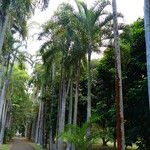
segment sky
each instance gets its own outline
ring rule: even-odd
[[[39,51],[41,44],[44,42],[42,41],[38,41],[37,38],[38,33],[42,30],[40,30],[40,25],[44,24],[44,22],[48,21],[56,10],[57,10],[58,5],[63,2],[68,2],[75,6],[74,0],[50,0],[49,6],[46,10],[41,12],[40,10],[36,9],[34,15],[29,19],[28,24],[28,28],[29,34],[28,32],[27,50],[28,52],[33,55],[35,54],[38,49]],[[139,17],[143,17],[143,12],[144,0],[116,0],[117,2],[117,11],[123,14],[124,17],[123,22],[127,24],[130,24],[137,20]],[[93,0],[85,0],[89,6],[95,1]],[[100,55],[94,54],[93,53],[92,58],[96,58],[101,57]]]

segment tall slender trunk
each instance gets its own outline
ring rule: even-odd
[[[76,91],[75,96],[74,109],[74,117],[73,124],[76,125],[77,125],[77,113],[78,105],[79,91],[79,76],[80,72],[79,74],[80,70],[80,64],[79,59],[77,63],[77,68],[76,81]]]
[[[12,110],[12,105],[11,101],[6,102],[8,103],[8,110],[6,118],[6,126],[5,124],[6,128],[8,128],[9,129],[11,125],[12,116],[11,115],[11,111],[9,110]]]
[[[3,86],[0,99],[0,125],[2,121],[2,116],[3,108],[5,101],[5,97],[6,93],[5,95],[6,91],[6,80],[3,85]]]
[[[55,65],[53,62],[52,69],[52,98],[50,106],[50,136],[49,140],[50,138],[49,143],[49,150],[52,150],[53,148],[53,132],[52,119],[53,108],[54,94],[54,87],[55,73]]]
[[[61,117],[60,116],[61,119],[59,123],[59,133],[61,134],[63,132],[64,128],[65,114],[66,100],[65,102],[66,88],[66,81],[64,76],[63,79],[63,87],[62,98],[61,111],[61,115],[60,113]],[[58,149],[61,150],[63,149],[63,143],[62,139],[59,139]]]
[[[8,21],[8,15],[2,16],[1,14],[0,17],[0,57],[2,54],[2,49],[4,41],[4,38],[5,34]]]
[[[36,128],[35,139],[35,143],[38,143],[39,139],[38,141],[39,135],[40,122],[41,110],[41,102],[40,100],[39,109],[37,120]]]
[[[53,104],[53,97],[50,105],[50,129],[49,142],[49,150],[52,150],[53,148],[53,133],[52,120]]]
[[[72,112],[73,98],[73,85],[72,80],[71,78],[70,85],[70,95],[69,108],[68,122],[68,124],[72,124]],[[70,150],[71,146],[70,142],[69,144],[68,142],[67,145],[66,150]],[[71,133],[71,129],[69,132]]]
[[[145,32],[146,47],[147,59],[147,72],[148,86],[149,103],[149,110],[150,108],[150,1],[148,0],[144,0],[144,18]]]
[[[33,140],[35,140],[35,136],[36,124],[37,117],[35,117],[35,119],[33,121],[32,125],[31,138]]]
[[[47,125],[46,127],[47,123],[47,108],[46,110],[47,106],[47,101],[44,101],[44,105],[43,116],[43,148],[47,149],[47,141],[48,143],[47,138],[48,134],[47,136],[48,131],[47,130]]]
[[[72,78],[70,81],[70,96],[69,109],[68,122],[68,124],[72,124],[72,112],[73,98],[73,87]]]
[[[32,138],[32,123],[30,121],[28,128],[28,139],[31,140]]]
[[[91,45],[89,48],[88,55],[88,94],[87,107],[87,122],[91,121],[90,120],[91,114],[91,51],[90,47],[91,49]]]
[[[91,47],[92,49],[91,43],[91,39],[90,42],[88,52],[88,92],[87,107],[87,123],[91,122],[90,121],[91,115],[91,54],[92,52]],[[91,131],[90,127],[88,127],[86,133],[87,142],[91,141],[90,140]],[[90,149],[92,148],[90,144],[88,147],[88,150],[92,150]]]
[[[28,122],[26,120],[25,125],[25,137],[27,140],[28,135],[27,131],[28,133]]]
[[[149,111],[150,109],[150,1],[148,0],[144,0],[144,21],[145,33],[146,49],[147,66],[147,75],[148,87],[148,91],[149,107]],[[145,148],[148,149],[150,148],[150,146],[149,139],[147,138],[146,137]],[[147,113],[147,119],[149,119],[149,113]]]
[[[125,148],[124,131],[124,124],[123,107],[123,103],[122,86],[122,82],[121,65],[121,58],[120,54],[119,39],[118,26],[117,15],[116,0],[114,0],[112,1],[113,17],[113,23],[114,37],[115,51],[115,55],[116,71],[116,107],[117,123],[117,140],[118,150],[124,150]]]
[[[59,95],[58,102],[58,106],[57,111],[58,109],[57,116],[56,130],[56,137],[55,150],[58,150],[58,144],[59,146],[58,138],[59,130],[60,126],[59,128],[61,116],[61,111],[62,97],[62,87],[63,83],[62,76],[62,68],[61,70],[60,84],[59,89]]]
[[[0,94],[2,91],[1,92],[2,88],[1,90],[2,87],[2,79],[4,71],[5,60],[4,62],[3,60],[2,65],[0,69]]]
[[[5,101],[3,109],[2,118],[1,128],[0,133],[0,144],[3,144],[4,138],[5,126],[6,122],[6,118],[8,109],[8,105],[7,101]]]
[[[9,86],[10,79],[13,69],[14,63],[16,59],[17,54],[17,50],[14,56],[13,61],[10,67],[10,69],[6,78],[4,82],[3,87],[0,98],[0,123],[2,120],[1,121],[2,114],[3,105],[4,103],[6,94],[8,86]]]
[[[41,94],[43,98],[41,100],[41,111],[40,115],[39,128],[39,135],[38,142],[42,147],[43,149],[44,147],[44,143],[45,137],[44,139],[45,135],[45,123],[44,125],[45,121],[45,114],[44,116],[45,112],[45,104],[46,106],[45,102],[46,104],[45,100],[46,88],[46,78],[44,78],[44,80],[41,90]]]
[[[78,105],[79,91],[79,83],[80,69],[80,61],[78,60],[77,64],[77,68],[76,81],[76,90],[75,95],[74,108],[73,124],[76,126],[77,124],[77,113]],[[75,145],[73,142],[72,146],[72,150],[75,150]]]
[[[59,130],[60,134],[64,131],[65,123],[65,119],[66,105],[66,100],[69,92],[70,86],[70,80],[68,81],[67,92],[66,89],[66,78],[64,74],[63,81],[63,87],[62,100],[62,104],[61,109],[62,107],[61,112],[61,122],[60,120]],[[59,145],[58,149],[61,150],[63,149],[63,142],[61,137],[59,142],[58,146]]]
[[[42,146],[43,149],[44,147],[44,111],[45,105],[43,101],[40,103],[42,103],[41,106],[41,113],[40,120],[39,133],[39,139],[38,143]]]

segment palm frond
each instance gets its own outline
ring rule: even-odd
[[[101,28],[111,21],[113,18],[113,14],[110,13],[102,22],[101,21],[99,25],[100,27]],[[121,17],[122,19],[123,16],[120,12],[119,14],[118,12],[117,17]]]
[[[105,10],[106,7],[110,5],[111,5],[110,1],[106,0],[108,1],[105,1],[99,2],[97,6],[94,11],[94,15],[92,19],[94,23],[100,16],[104,15],[108,15],[108,11]],[[91,10],[92,10],[92,9],[91,8]]]

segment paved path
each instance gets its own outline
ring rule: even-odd
[[[19,138],[16,138],[14,141],[14,142],[10,150],[35,150],[28,142],[23,139]]]

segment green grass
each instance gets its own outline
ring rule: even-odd
[[[45,150],[43,149],[38,145],[34,143],[30,144],[36,149],[34,150]]]
[[[109,146],[103,146],[101,144],[93,144],[93,146],[92,146],[92,150],[116,150],[113,148],[111,143],[108,143]],[[35,150],[46,150],[41,148],[40,146],[34,143],[31,143],[32,146],[35,148]],[[136,150],[138,148],[135,145],[133,147],[129,147],[127,150]],[[5,149],[2,149],[2,150],[5,150]],[[6,149],[6,150],[8,150]],[[0,150],[1,150],[1,149]]]
[[[102,146],[99,144],[95,144],[92,146],[92,150],[117,150],[115,149],[111,146],[110,145],[108,146]],[[135,146],[131,147],[128,147],[127,150],[136,150],[138,148]]]
[[[108,142],[107,145],[109,146],[102,146],[102,140],[101,139],[97,139],[96,143],[92,145],[92,150],[115,150],[113,146],[113,143],[112,142]],[[128,146],[127,149],[128,150],[136,150],[137,148],[137,147],[134,143],[132,147]]]
[[[0,145],[0,150],[10,150],[10,145],[8,144],[2,144],[4,145]]]

